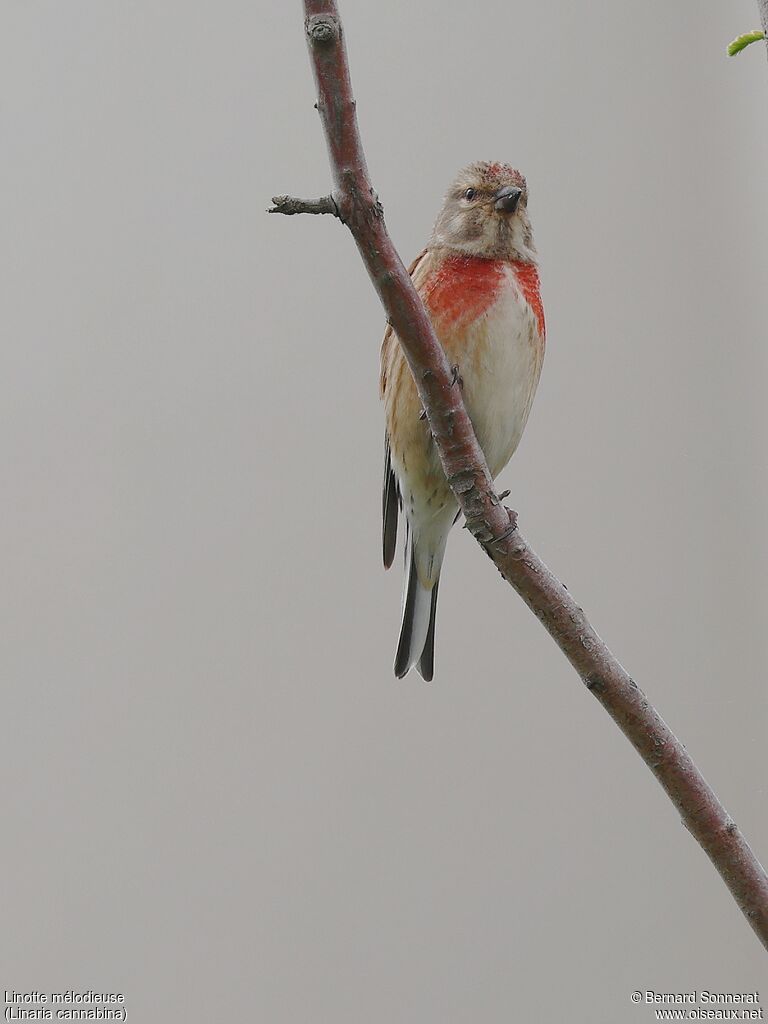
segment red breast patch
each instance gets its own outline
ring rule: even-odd
[[[502,283],[505,261],[469,256],[450,256],[441,262],[437,269],[427,280],[423,289],[423,299],[432,319],[456,327],[465,326],[472,322],[489,308],[497,297]]]
[[[521,261],[513,261],[513,266],[517,282],[536,319],[540,335],[545,338],[545,321],[543,305],[540,294],[540,283],[538,271],[534,264]]]
[[[441,262],[425,283],[422,298],[431,317],[434,321],[457,328],[465,327],[482,315],[495,301],[502,285],[505,267],[509,266],[513,269],[518,286],[535,317],[540,335],[545,336],[545,323],[543,306],[540,294],[538,270],[534,264],[520,261],[495,260],[471,256],[450,256]]]

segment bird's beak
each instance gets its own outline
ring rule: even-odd
[[[521,188],[513,186],[505,186],[496,193],[494,207],[496,211],[509,213],[513,213],[517,208],[522,192]]]

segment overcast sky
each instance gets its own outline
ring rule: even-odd
[[[656,782],[535,620],[465,533],[451,535],[441,586],[434,684],[391,676],[400,612],[400,559],[388,575],[379,564],[383,416],[376,391],[383,315],[348,234],[331,219],[266,217],[272,194],[322,195],[330,179],[297,4],[8,0],[0,46],[2,329],[0,384],[3,743],[0,748],[4,926],[0,952],[4,988],[121,990],[134,1023],[252,1020],[266,1024],[455,1024],[518,1021],[645,1024],[654,1014],[629,1002],[633,989],[753,991],[766,981],[765,953]],[[768,661],[765,288],[768,277],[768,65],[760,45],[729,61],[725,44],[760,20],[754,2],[478,3],[347,0],[342,6],[364,144],[393,238],[407,262],[424,246],[449,179],[472,159],[508,160],[527,174],[549,334],[542,381],[522,446],[500,480],[525,532],[687,747],[759,854],[768,860]]]

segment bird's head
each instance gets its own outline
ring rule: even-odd
[[[536,255],[527,208],[528,193],[525,179],[521,173],[507,164],[481,161],[472,164],[462,170],[447,191],[442,209],[435,224],[431,242],[431,248],[452,250],[467,255],[497,259],[517,259],[535,263]]]

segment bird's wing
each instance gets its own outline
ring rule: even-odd
[[[398,515],[401,500],[397,480],[391,464],[389,437],[385,436],[385,462],[382,501],[383,525],[383,560],[385,568],[389,568],[393,562],[396,548]],[[395,353],[395,348],[399,343],[391,325],[387,325],[381,348],[380,396],[385,397],[388,381],[388,371]],[[424,249],[407,269],[418,292],[427,275],[430,262],[428,250]]]
[[[387,386],[387,372],[394,348],[398,343],[397,337],[391,325],[387,325],[382,342],[381,351],[380,397],[384,397]],[[427,276],[431,264],[431,260],[428,249],[424,249],[416,258],[408,268],[408,272],[418,292]]]
[[[386,569],[390,568],[393,562],[396,549],[398,516],[401,499],[397,482],[391,463],[389,439],[385,437],[385,462],[382,501],[383,525],[383,562]]]

